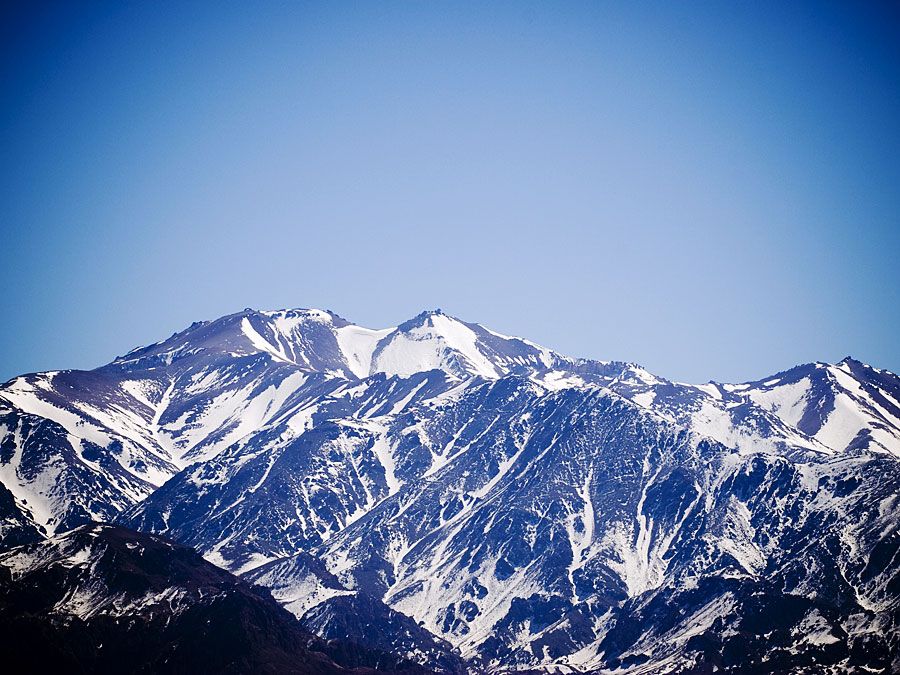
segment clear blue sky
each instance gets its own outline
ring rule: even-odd
[[[0,223],[2,228],[0,380],[28,371],[99,365],[137,345],[155,341],[191,323],[250,307],[323,307],[370,327],[392,325],[431,307],[579,356],[636,361],[666,377],[691,381],[751,379],[802,362],[853,357],[900,372],[900,12],[875,2],[624,3],[113,3],[7,4],[0,19]]]

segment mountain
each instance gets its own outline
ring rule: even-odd
[[[389,329],[367,329],[322,310],[244,311],[185,330],[95,370],[24,375],[0,387],[0,480],[6,488],[0,546],[31,541],[101,518],[193,546],[212,563],[268,588],[307,628],[327,638],[341,637],[448,672],[538,668],[588,672],[627,667],[632,672],[801,670],[812,665],[835,672],[900,669],[900,377],[853,360],[803,365],[753,382],[692,385],[669,381],[631,363],[574,359],[434,310]]]
[[[738,390],[758,405],[774,413],[783,421],[836,452],[858,449],[866,449],[897,454],[900,443],[898,424],[900,420],[900,384],[896,375],[887,371],[877,369],[848,357],[837,364],[816,363],[793,368],[760,382],[749,383]]]
[[[311,673],[420,672],[417,668],[403,665],[382,654],[347,645],[335,647],[302,630],[297,621],[265,593],[203,560],[197,553],[162,538],[107,525],[85,525],[42,542],[14,548],[0,556],[0,641],[4,648],[4,665],[11,672],[210,672]],[[339,653],[355,650],[352,666],[368,660],[373,666],[386,659],[390,670],[359,669],[341,666],[323,652]]]
[[[512,393],[505,382],[475,393],[513,403],[501,422],[485,421],[504,430],[490,436],[477,427],[451,463],[380,505],[314,550],[345,585],[373,594],[458,646],[464,656],[484,661],[491,667],[553,663],[585,669],[607,667],[623,659],[644,659],[655,669],[673,657],[682,667],[710,662],[726,646],[742,657],[733,667],[799,667],[809,662],[841,664],[851,653],[830,653],[808,645],[804,622],[816,621],[825,643],[841,640],[847,648],[887,655],[897,650],[898,548],[896,497],[900,473],[893,457],[745,455],[685,430],[603,390],[568,390],[538,397],[522,383]],[[775,640],[769,621],[791,600],[800,604]],[[441,415],[422,424],[428,434],[448,429]],[[719,641],[699,650],[690,641],[697,633]],[[756,618],[743,605],[758,602]],[[439,441],[456,436],[452,426]],[[657,603],[648,620],[639,619]]]
[[[453,320],[439,312],[427,312],[396,328],[377,331],[354,326],[334,314],[317,310],[245,311],[210,322],[199,322],[161,342],[134,350],[97,370],[38,373],[16,378],[0,387],[0,479],[30,518],[50,534],[94,520],[107,520],[142,500],[191,463],[210,459],[275,421],[301,432],[315,411],[319,417],[387,413],[400,403],[406,405],[473,375],[504,373],[530,367],[536,372],[547,372],[554,359],[550,353],[522,340],[496,335],[478,326]],[[364,399],[350,385],[362,379],[380,384]],[[410,380],[411,367],[419,377]]]

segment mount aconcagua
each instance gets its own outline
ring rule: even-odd
[[[357,666],[401,670],[413,663],[436,672],[500,672],[513,669],[553,672],[897,672],[900,668],[900,377],[848,358],[836,364],[810,363],[750,383],[689,385],[665,380],[632,363],[577,360],[432,310],[394,328],[372,331],[321,310],[247,311],[199,323],[159,343],[136,349],[97,370],[49,372],[20,376],[0,387],[0,550],[0,624],[8,636],[27,619],[51,631],[78,624],[78,635],[143,611],[131,587],[123,590],[122,575],[140,569],[156,607],[146,625],[177,626],[234,597],[278,629],[279,643],[245,663],[282,664],[294,631],[305,640],[302,657],[326,673]],[[164,571],[187,566],[205,582],[165,581]],[[138,548],[156,556],[152,572],[132,558]],[[347,643],[355,643],[363,657],[341,661]],[[289,626],[273,598],[300,621]],[[53,594],[34,579],[53,578]],[[173,618],[163,622],[161,597]]]

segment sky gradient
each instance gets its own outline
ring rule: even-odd
[[[0,381],[30,370],[94,367],[200,320],[251,308],[321,307],[369,327],[393,326],[429,307],[531,339],[573,356],[634,361],[670,379],[696,382],[753,380],[797,363],[853,357],[900,372],[900,16],[895,5],[871,3],[183,3],[145,2],[83,5],[27,3],[3,10],[0,32],[0,156],[2,160]]]

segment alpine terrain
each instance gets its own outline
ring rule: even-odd
[[[247,311],[197,323],[163,341],[134,350],[95,370],[23,374],[0,386],[0,630],[8,649],[43,650],[48,667],[82,670],[261,672],[421,672],[466,673],[900,672],[900,377],[853,359],[801,365],[752,382],[691,385],[666,380],[632,363],[576,359],[434,310],[380,331],[354,325],[328,310]]]

